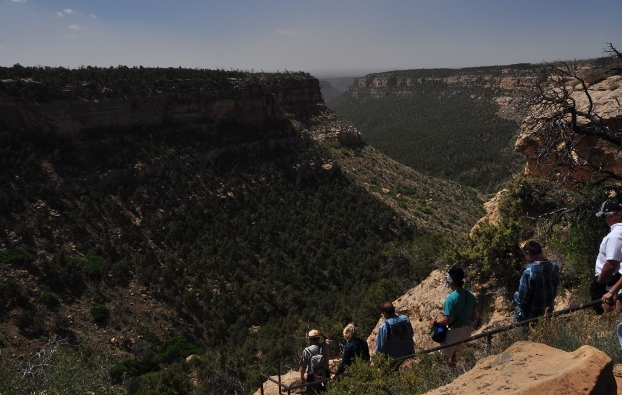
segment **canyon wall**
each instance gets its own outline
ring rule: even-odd
[[[27,130],[77,137],[98,129],[146,127],[182,127],[205,133],[225,133],[233,129],[252,131],[258,137],[293,136],[295,128],[326,109],[323,103],[318,80],[314,78],[286,77],[264,78],[232,79],[230,88],[210,91],[192,88],[162,92],[141,97],[116,98],[104,100],[85,100],[68,93],[66,100],[58,100],[47,103],[25,102],[17,100],[0,91],[0,132],[15,132]],[[3,81],[4,85],[13,81]]]

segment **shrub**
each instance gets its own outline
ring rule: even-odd
[[[621,363],[620,346],[615,330],[619,322],[619,317],[612,313],[600,315],[596,320],[596,314],[592,309],[579,311],[569,315],[554,317],[547,321],[542,321],[529,332],[529,340],[545,344],[565,351],[572,352],[584,345],[589,345],[602,351],[613,359],[614,364]]]
[[[159,371],[160,369],[158,365],[152,360],[147,360],[140,362],[132,358],[127,358],[121,360],[110,369],[109,373],[111,378],[114,383],[120,383],[129,378],[138,377],[147,374]]]
[[[166,395],[170,394],[183,395],[189,394],[191,389],[191,385],[187,376],[182,372],[171,370],[165,370],[158,374],[156,387],[153,393],[155,395]]]
[[[154,359],[159,363],[171,363],[181,358],[185,358],[192,354],[201,354],[203,351],[199,345],[191,342],[184,337],[174,337],[163,342],[158,348],[158,352]]]
[[[55,256],[52,260],[43,260],[41,266],[44,276],[44,282],[50,289],[58,293],[68,291],[75,295],[80,295],[86,288],[86,284],[84,280],[84,265],[81,258],[69,259],[63,251]]]
[[[74,258],[73,260],[76,265],[83,268],[84,272],[91,281],[98,282],[102,279],[107,270],[109,265],[107,260],[100,256],[94,255],[87,258]]]
[[[42,317],[41,317],[33,310],[28,309],[23,311],[23,312],[16,316],[15,321],[16,326],[23,332],[36,337],[41,336],[45,331],[45,323]]]
[[[142,336],[143,340],[156,346],[159,346],[162,342],[158,336],[153,333],[149,331],[141,330],[140,330],[136,333],[140,336]]]
[[[53,293],[44,291],[45,292],[42,292],[38,300],[50,310],[52,311],[56,311],[60,305],[60,302],[57,296]]]
[[[99,325],[106,325],[109,318],[109,310],[106,306],[102,305],[96,305],[91,308],[90,313],[93,318],[94,322]]]
[[[35,318],[35,312],[31,310],[24,310],[23,312],[16,316],[15,321],[16,326],[21,330],[23,331],[30,327],[34,324]]]
[[[26,247],[21,247],[10,249],[0,254],[0,263],[5,264],[15,264],[22,265],[32,260],[35,255],[35,251],[32,247],[24,246]]]

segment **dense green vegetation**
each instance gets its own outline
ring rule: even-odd
[[[62,137],[33,130],[12,132],[0,122],[0,324],[25,338],[47,344],[58,335],[72,345],[58,352],[48,379],[19,380],[28,362],[4,358],[0,364],[0,392],[46,390],[50,393],[82,393],[106,387],[106,393],[132,394],[201,393],[242,393],[258,387],[258,368],[281,358],[294,368],[308,329],[318,327],[337,340],[345,323],[355,321],[366,336],[378,320],[378,303],[396,298],[435,268],[462,262],[474,280],[495,278],[489,283],[513,293],[523,261],[519,243],[533,237],[543,240],[550,257],[561,265],[565,287],[585,288],[599,239],[606,230],[592,215],[608,191],[606,186],[566,191],[553,184],[520,177],[505,185],[508,192],[500,201],[501,224],[482,226],[462,242],[415,229],[388,206],[346,176],[345,171],[369,172],[363,167],[325,172],[317,165],[333,161],[329,149],[301,136],[297,145],[253,154],[238,150],[208,161],[203,154],[212,148],[213,141],[195,130],[165,127],[92,130],[87,134]],[[515,125],[496,117],[489,103],[491,93],[484,89],[466,93],[429,80],[422,85],[435,91],[433,95],[413,93],[417,100],[360,101],[360,117],[378,109],[389,122],[387,128],[366,118],[372,129],[385,131],[383,137],[395,147],[409,143],[422,148],[421,167],[435,162],[440,167],[429,174],[451,176],[488,191],[512,172],[513,163],[495,155],[509,140],[498,131],[509,132]],[[58,100],[69,83],[72,98],[92,99],[133,96],[198,83],[207,89],[225,89],[244,73],[217,71],[127,68],[65,70],[17,67],[0,70],[2,93],[24,101]],[[422,392],[442,383],[428,380],[440,362],[432,356],[403,377],[360,366],[360,382],[387,393]],[[401,208],[410,200],[416,201],[420,216],[462,199],[478,200],[458,193],[443,201],[426,188],[398,187],[385,193],[370,170],[368,186],[371,193],[393,195]],[[426,137],[399,140],[394,131],[408,131],[418,113],[417,122],[435,122]],[[358,393],[358,383],[345,381],[331,389],[337,393]],[[331,146],[345,156],[360,158],[362,150]],[[90,347],[109,343],[112,336],[118,337],[114,353]],[[131,286],[153,301],[138,308],[139,295],[128,296]],[[463,125],[456,127],[445,118],[453,112]],[[534,331],[542,341],[553,341],[556,336]],[[84,378],[65,388],[72,372]],[[0,347],[8,347],[12,340],[2,333]],[[484,140],[489,144],[483,154],[474,148]],[[442,224],[448,228],[460,219],[451,217]],[[67,317],[79,305],[82,317]],[[578,329],[566,333],[558,327],[552,333],[581,334]],[[432,150],[441,142],[441,153]],[[235,134],[233,125],[225,132]],[[137,334],[131,341],[123,336]]]
[[[275,73],[251,73],[247,71],[175,68],[171,67],[167,68],[132,67],[122,66],[105,68],[89,66],[72,69],[60,67],[25,67],[17,64],[12,67],[0,67],[0,91],[24,101],[41,103],[67,99],[100,100],[119,98],[149,97],[158,93],[182,91],[189,89],[197,91],[216,91],[223,89],[230,89],[237,79],[243,80],[265,78],[265,77],[276,78],[283,74]],[[288,77],[295,76],[310,76],[306,72],[286,72]]]
[[[258,363],[269,363],[283,356],[294,365],[308,328],[318,326],[337,339],[345,322],[356,321],[367,334],[377,322],[379,302],[395,299],[433,268],[434,261],[418,262],[410,253],[423,250],[435,257],[442,245],[434,235],[421,235],[384,204],[339,172],[322,172],[315,164],[329,161],[329,154],[309,140],[302,139],[296,147],[276,148],[255,156],[244,152],[223,153],[216,161],[205,161],[200,154],[211,148],[210,141],[193,130],[152,128],[94,130],[69,138],[40,134],[35,130],[0,133],[0,238],[3,247],[0,256],[0,314],[3,319],[11,316],[22,335],[36,340],[56,335],[80,342],[73,322],[67,318],[67,311],[78,300],[88,301],[84,321],[121,335],[138,329],[159,334],[164,345],[176,339],[169,353],[153,340],[126,347],[132,357],[120,355],[109,372],[133,394],[186,378],[184,361],[190,343],[195,354],[208,355],[216,362],[203,365],[201,378],[214,394],[233,381],[245,391],[258,385]],[[23,100],[56,100],[66,70],[32,68],[35,77],[56,76],[31,95],[20,91],[10,93]],[[137,284],[159,304],[169,308],[166,314],[137,310],[118,297],[129,284]],[[121,75],[129,75],[130,94],[138,94],[140,75],[152,70],[110,69],[110,84],[120,88]],[[18,67],[3,71],[2,78],[31,78]],[[67,75],[78,85],[86,72],[108,72],[86,68]],[[28,273],[28,279],[13,278],[15,271]],[[213,384],[215,374],[221,381]]]
[[[371,98],[362,91],[355,98],[351,92],[346,92],[331,105],[341,116],[352,121],[362,131],[365,141],[390,157],[425,174],[448,179],[488,192],[494,191],[517,170],[522,161],[519,155],[513,151],[512,141],[518,126],[516,122],[501,118],[496,114],[498,110],[492,99],[494,93],[490,88],[455,86],[431,79],[409,87],[397,87],[401,94],[389,92],[381,98]]]

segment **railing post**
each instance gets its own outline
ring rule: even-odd
[[[279,358],[278,373],[278,383],[279,381],[278,389],[280,395],[282,392],[281,385],[281,361]]]

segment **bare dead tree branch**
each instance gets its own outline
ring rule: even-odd
[[[613,47],[612,43],[607,43],[607,48],[603,51],[606,53],[615,60],[618,62],[610,69],[614,73],[618,73],[622,72],[622,53],[617,50],[617,49]]]
[[[605,78],[599,70],[586,71],[576,63],[559,62],[552,64],[546,64],[541,68],[534,87],[529,105],[531,117],[526,118],[523,126],[532,132],[533,141],[538,141],[533,153],[542,169],[548,169],[550,178],[565,183],[582,183],[587,182],[599,184],[612,180],[622,181],[622,176],[612,171],[594,155],[592,149],[586,149],[596,145],[600,141],[609,143],[615,151],[622,149],[622,131],[619,123],[606,121],[595,103],[590,90],[593,84]],[[608,103],[608,111],[622,109],[619,98]],[[577,179],[578,172],[595,174],[595,177]],[[621,59],[620,54],[610,43],[608,52]]]
[[[34,389],[43,387],[44,388],[49,380],[51,380],[57,366],[53,363],[55,354],[60,348],[68,343],[63,339],[54,339],[49,342],[40,350],[29,358],[22,374],[21,380],[29,382],[28,386]]]

